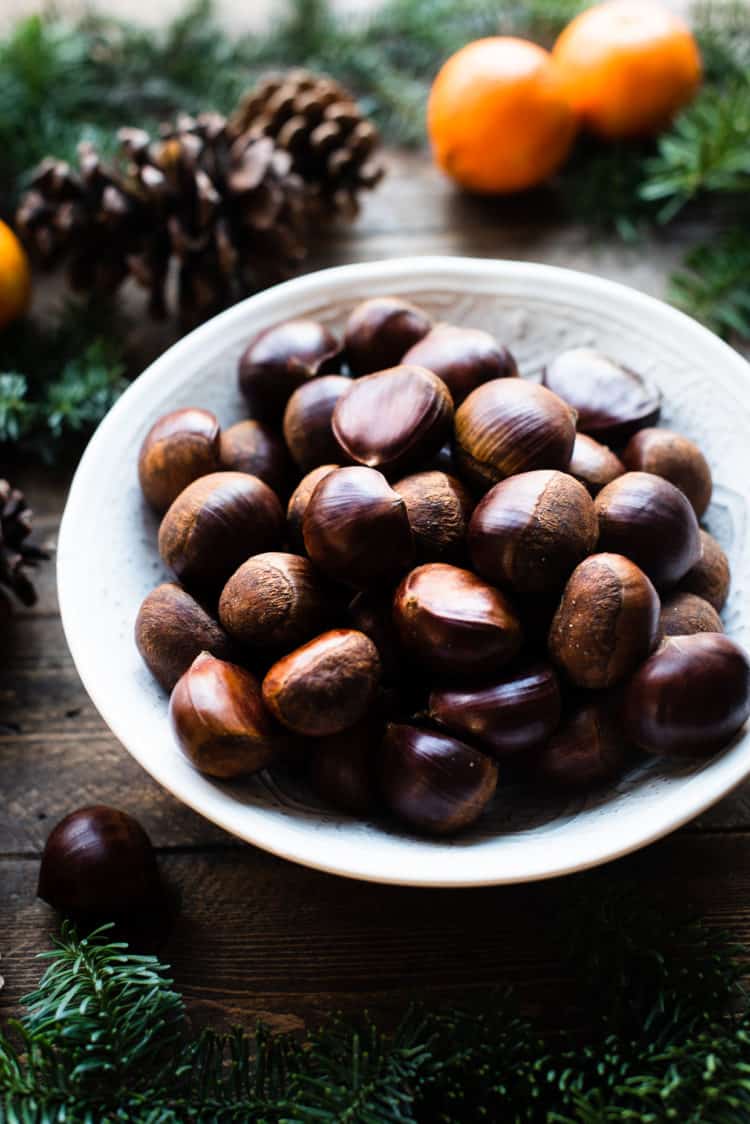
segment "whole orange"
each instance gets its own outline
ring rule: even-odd
[[[17,318],[26,310],[30,295],[30,271],[27,257],[18,239],[9,226],[0,221],[0,329]]]
[[[538,185],[556,171],[567,157],[576,132],[576,116],[564,96],[557,68],[547,51],[529,41],[511,37],[492,37],[471,42],[448,59],[435,78],[428,101],[427,126],[436,162],[448,175],[470,191],[486,193],[510,193]]]
[[[580,13],[562,32],[553,49],[553,56],[563,72],[567,95],[587,126],[607,139],[650,135],[660,130],[674,115],[676,111],[691,100],[701,80],[701,59],[698,47],[687,25],[679,16],[651,0],[608,0]]]

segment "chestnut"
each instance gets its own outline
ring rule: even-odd
[[[338,400],[352,385],[351,380],[341,375],[327,375],[312,380],[299,387],[292,395],[287,404],[283,421],[284,437],[289,451],[300,471],[307,472],[320,465],[340,459],[341,451],[332,430],[331,421],[334,408]]]
[[[676,593],[663,603],[660,618],[660,631],[663,636],[673,636],[690,635],[701,632],[720,633],[724,631],[722,620],[715,608],[707,600],[690,593]]]
[[[405,477],[392,486],[404,501],[414,539],[417,561],[462,561],[466,550],[466,534],[474,503],[473,499],[467,488],[455,477],[440,471],[426,471]]]
[[[488,676],[511,661],[519,652],[522,640],[520,623],[515,611],[505,595],[467,570],[443,563],[431,563],[416,568],[403,579],[394,596],[393,613],[397,632],[404,648],[427,667],[441,675]]]
[[[651,473],[667,479],[686,495],[699,519],[703,515],[710,501],[712,492],[712,476],[708,463],[699,448],[688,438],[664,428],[648,427],[640,430],[631,437],[622,454],[622,460],[628,470]]]
[[[283,442],[273,429],[263,423],[248,418],[222,431],[220,442],[220,460],[222,469],[251,474],[264,481],[278,495],[287,494],[291,472],[291,467],[286,449]]]
[[[154,849],[148,836],[139,823],[127,813],[102,805],[81,808],[69,814],[54,827],[46,842],[41,859],[37,895],[60,913],[75,917],[87,915],[111,919],[125,917],[134,911],[159,905],[163,895]]]
[[[541,593],[561,589],[573,569],[594,549],[598,536],[598,523],[593,501],[585,487],[571,476],[557,470],[539,469],[510,477],[494,486],[480,501],[471,519],[468,541],[470,554],[475,568],[488,581],[525,593]]]
[[[579,430],[608,445],[617,446],[623,444],[639,429],[654,425],[659,419],[661,408],[661,395],[658,389],[635,372],[596,350],[588,348],[575,348],[563,352],[547,365],[543,373],[542,383],[572,406],[577,413],[577,425]]]
[[[602,489],[594,501],[599,523],[599,550],[623,554],[630,558],[660,587],[674,585],[695,565],[700,555],[700,534],[695,512],[683,493],[671,483],[659,476],[643,472],[628,472]]]
[[[258,680],[247,670],[229,662],[219,660],[205,652],[200,654],[179,680],[170,698],[169,715],[176,738],[185,755],[201,773],[226,780],[266,768],[276,756],[283,742],[263,704]]]
[[[422,367],[402,365],[366,376],[353,382],[347,392],[340,397],[333,411],[332,426],[336,441],[347,458],[355,462],[381,471],[391,479],[422,465],[438,452],[450,435],[453,418],[453,403],[447,387],[436,375]]]
[[[352,728],[315,741],[310,750],[309,776],[311,785],[317,796],[338,810],[360,816],[371,815],[377,808],[381,801],[378,780],[378,765],[384,730],[383,720],[370,712]]]
[[[317,485],[322,479],[337,468],[337,464],[326,464],[314,469],[303,477],[291,495],[287,508],[287,532],[289,544],[296,553],[305,553],[305,548],[303,533],[303,518],[311,496]]]
[[[446,734],[409,725],[392,723],[387,726],[380,757],[380,778],[383,797],[391,812],[411,827],[436,835],[450,835],[471,826],[487,807],[496,790],[498,776],[497,765],[488,757],[473,747]]]
[[[499,344],[491,334],[482,330],[457,326],[446,323],[438,323],[403,355],[400,362],[425,367],[433,372],[444,381],[452,395],[454,405],[458,406],[477,386],[494,379],[518,376],[518,369],[514,358],[507,348]]]
[[[344,334],[347,361],[353,374],[359,376],[390,367],[399,362],[406,351],[428,333],[432,326],[432,321],[426,312],[407,301],[396,297],[384,296],[365,300],[355,307],[347,321]]]
[[[381,670],[377,649],[368,637],[356,630],[336,629],[322,634],[284,657],[271,667],[263,681],[263,698],[269,710],[287,728],[302,736],[319,737],[334,734],[355,725],[371,706],[379,683]]]
[[[708,532],[700,530],[700,556],[695,564],[681,580],[676,588],[680,591],[692,593],[705,599],[719,612],[727,601],[731,578],[728,560],[724,551],[717,541]]]
[[[402,687],[403,660],[392,616],[393,591],[370,590],[358,593],[351,602],[348,608],[348,623],[354,628],[362,632],[372,640],[378,651],[381,663],[383,680],[387,682],[398,682]]]
[[[534,764],[534,773],[537,780],[552,787],[584,792],[594,787],[613,781],[623,772],[632,751],[619,726],[611,697],[601,701],[578,706],[571,714],[567,715],[542,749]]]
[[[389,486],[383,474],[369,468],[356,466],[340,468],[324,476],[315,487],[304,512],[303,531],[305,547],[312,561],[331,577],[358,589],[395,582],[414,561],[414,544],[404,500]]]
[[[139,481],[145,499],[157,513],[162,514],[186,486],[196,479],[220,469],[219,453],[220,429],[216,417],[207,410],[191,407],[172,411],[159,418],[150,429],[141,446],[138,462]]]
[[[281,544],[284,522],[283,510],[275,493],[258,477],[238,472],[220,472],[205,476],[189,485],[170,506],[161,523],[158,542],[161,558],[186,586],[217,595],[230,576],[249,555],[278,548]]]
[[[525,471],[542,468],[566,469],[570,460],[575,436],[575,413],[557,396],[543,387],[520,379],[508,378],[489,382],[472,391],[455,413],[455,456],[458,469],[472,484],[485,489],[507,477]]]
[[[308,559],[294,554],[268,552],[253,556],[242,564],[225,585],[219,601],[219,617],[225,629],[235,640],[252,647],[289,650],[322,631],[332,614],[330,592]]]
[[[618,554],[603,553],[590,556],[575,569],[566,586],[551,626],[548,645],[553,662],[565,671],[571,681],[581,687],[599,689],[611,686],[625,678],[654,649],[658,636],[660,602],[651,581],[632,561]]]
[[[560,688],[556,674],[550,666],[542,663],[534,663],[523,668],[510,671],[480,686],[468,688],[435,688],[430,694],[428,708],[430,718],[456,735],[469,741],[476,741],[482,749],[497,758],[532,750],[546,740],[559,723],[561,708]]]
[[[588,435],[577,432],[575,439],[568,472],[586,487],[593,497],[606,485],[626,471],[624,464],[609,448]]]
[[[147,595],[140,607],[135,624],[135,640],[139,653],[153,675],[165,690],[170,692],[180,677],[198,655],[204,650],[221,659],[231,659],[232,647],[230,639],[221,627],[191,595],[175,583],[163,583]]]
[[[725,746],[741,728],[750,714],[750,662],[745,652],[733,641],[721,634],[698,633],[693,635],[669,638],[636,672],[626,688],[623,709],[624,726],[628,734],[641,749],[654,754],[705,756]]]
[[[280,421],[289,398],[296,388],[317,375],[336,371],[341,355],[341,345],[333,333],[323,325],[311,319],[297,319],[284,322],[263,330],[251,340],[240,358],[238,367],[239,387],[256,419],[272,423]]]

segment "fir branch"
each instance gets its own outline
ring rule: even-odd
[[[568,947],[587,1020],[574,1034],[540,1033],[517,1011],[512,994],[493,996],[483,1009],[408,1013],[394,1032],[380,1030],[366,1017],[351,1023],[334,1018],[301,1041],[260,1028],[220,1035],[208,1030],[193,1040],[165,967],[109,941],[105,929],[81,941],[66,928],[22,1022],[0,1035],[0,1117],[8,1124],[49,1124],[63,1120],[96,1124],[183,1124],[187,1122],[293,1124],[348,1121],[352,1124],[463,1124],[481,1119],[547,1124],[657,1124],[670,1118],[685,1124],[744,1124],[750,1113],[750,1022],[738,984],[740,969],[733,949],[701,925],[672,923],[634,891],[624,895],[606,891],[601,880],[588,877],[574,895],[568,918],[558,926],[557,945]]]
[[[737,79],[726,89],[706,88],[691,106],[681,113],[672,128],[661,137],[658,143],[658,155],[645,163],[645,177],[640,189],[640,196],[644,201],[661,203],[659,217],[662,222],[670,221],[681,208],[700,194],[724,195],[750,192],[750,70],[743,77]]]
[[[747,228],[736,228],[728,231],[716,241],[698,245],[686,256],[683,269],[671,278],[669,298],[688,313],[703,321],[722,336],[736,335],[750,339],[750,233]]]
[[[115,340],[117,321],[109,310],[94,304],[71,304],[65,308],[58,323],[51,328],[23,320],[5,331],[0,341],[0,449],[5,445],[50,462],[69,452],[75,452],[127,386],[121,348]]]

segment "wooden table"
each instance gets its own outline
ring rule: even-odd
[[[182,917],[163,951],[197,1021],[250,1023],[256,1016],[266,1016],[278,1027],[291,1028],[334,1009],[396,1012],[416,993],[424,998],[455,997],[507,982],[516,983],[527,1007],[549,1010],[550,983],[561,977],[561,948],[550,917],[576,881],[586,880],[589,894],[636,879],[646,893],[683,912],[690,902],[713,923],[730,927],[740,939],[750,940],[750,788],[741,788],[697,822],[639,854],[587,875],[524,887],[455,891],[420,891],[360,884],[306,870],[239,843],[176,802],[149,778],[109,733],[83,690],[68,653],[57,612],[53,562],[39,571],[40,604],[18,616],[3,644],[3,667],[0,671],[0,895],[0,1017],[11,1013],[41,973],[35,955],[47,947],[56,918],[35,896],[40,851],[52,825],[80,805],[102,802],[128,810],[141,820],[157,846],[165,876],[182,894]],[[366,205],[356,225],[334,233],[309,261],[312,268],[356,260],[434,253],[521,258],[582,268],[659,295],[692,230],[658,244],[625,247],[558,224],[548,197],[509,203],[473,201],[454,193],[422,157],[391,156],[391,175]],[[53,544],[69,481],[56,472],[12,471],[35,507],[40,536]],[[166,341],[151,331],[145,347],[152,351]]]

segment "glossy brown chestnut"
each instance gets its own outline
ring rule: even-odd
[[[390,479],[422,465],[438,452],[450,435],[453,418],[453,405],[450,393],[442,380],[425,368],[403,365],[375,373],[354,381],[337,402],[332,417],[333,433],[345,457],[359,464],[382,471]]]
[[[351,380],[340,375],[327,375],[312,380],[299,387],[291,396],[285,410],[283,424],[284,437],[291,456],[301,471],[307,472],[320,465],[333,462],[341,458],[341,450],[333,434],[331,423],[334,408],[338,400],[352,385]]]
[[[263,697],[269,710],[285,726],[297,734],[312,737],[322,737],[337,733],[355,725],[371,706],[379,683],[381,671],[377,649],[369,638],[355,630],[336,629],[326,632],[279,660],[268,672],[263,683]]]
[[[225,470],[251,474],[262,480],[279,495],[287,495],[292,468],[284,443],[274,430],[263,423],[251,419],[240,422],[222,431],[220,442],[220,453],[221,467]]]
[[[632,751],[622,733],[614,713],[613,699],[608,698],[599,703],[590,703],[579,707],[566,717],[541,751],[535,763],[535,774],[538,780],[552,787],[578,791],[585,791],[614,780],[623,772]]]
[[[277,755],[282,744],[281,738],[263,704],[258,680],[248,671],[234,664],[215,659],[208,653],[201,653],[177,683],[170,700],[169,714],[174,732],[181,749],[196,768],[207,775],[225,779],[253,773],[266,767]]]
[[[616,447],[626,442],[637,430],[655,424],[659,419],[661,407],[661,395],[658,389],[638,374],[597,351],[587,348],[576,348],[561,353],[543,371],[543,384],[556,393],[577,411],[577,429],[605,443]]]
[[[626,689],[623,710],[626,731],[635,743],[645,751],[657,754],[702,756],[714,752],[728,743],[750,717],[750,663],[745,652],[729,638],[720,634],[699,633],[689,636],[668,638],[656,652],[637,670]]]
[[[392,615],[393,591],[370,590],[361,592],[354,597],[348,608],[348,621],[351,626],[367,635],[374,642],[379,654],[384,682],[403,684],[403,659]]]
[[[388,484],[384,476],[373,469],[357,466],[341,468],[325,476],[319,481],[308,502],[303,519],[303,533],[306,550],[313,562],[330,576],[356,588],[392,584],[413,564],[414,544],[404,501]]]
[[[397,633],[404,648],[421,663],[439,674],[480,677],[488,676],[510,662],[519,652],[522,640],[520,623],[515,611],[505,595],[467,570],[441,563],[431,563],[416,568],[403,579],[394,596],[393,611]]]
[[[258,477],[236,472],[212,473],[193,482],[177,498],[164,516],[159,531],[159,551],[163,560],[186,586],[217,595],[231,575],[249,555],[279,548],[283,536],[284,520],[283,511],[275,493]]]
[[[468,539],[470,555],[475,569],[489,581],[525,593],[560,590],[574,568],[594,549],[598,536],[598,523],[593,501],[584,486],[568,474],[555,470],[540,469],[515,475],[495,485],[480,501],[471,519]]]
[[[467,488],[455,477],[440,471],[427,471],[405,477],[392,486],[404,501],[415,544],[417,561],[462,561],[466,551],[466,535],[474,504],[473,498]]]
[[[660,427],[646,427],[632,436],[621,455],[627,470],[651,473],[667,479],[686,495],[699,519],[703,515],[710,501],[712,492],[712,477],[710,467],[698,446],[684,436]]]
[[[430,718],[457,736],[477,743],[494,757],[500,758],[534,749],[547,739],[560,722],[561,698],[557,676],[549,665],[536,663],[508,673],[481,686],[469,689],[443,688],[434,689],[430,694],[428,711]]]
[[[225,585],[219,603],[219,617],[226,631],[237,641],[248,646],[287,651],[322,631],[330,621],[333,611],[333,600],[325,583],[308,559],[298,555],[278,552],[268,552],[256,555],[242,564]]]
[[[660,618],[660,631],[663,636],[677,636],[690,635],[701,632],[720,633],[725,631],[720,615],[709,602],[691,593],[676,593],[663,603]]]
[[[149,431],[141,446],[138,463],[139,480],[144,497],[154,510],[162,514],[186,486],[198,478],[219,469],[220,428],[216,417],[207,410],[192,407],[173,411],[159,418]]]
[[[399,362],[406,351],[425,335],[432,327],[432,320],[422,309],[400,298],[386,296],[368,299],[355,307],[346,324],[344,336],[348,364],[354,375],[359,376],[390,367]]]
[[[477,820],[494,796],[498,777],[496,763],[473,747],[444,734],[410,725],[388,724],[381,751],[381,789],[388,808],[400,819],[413,828],[435,835],[450,835],[469,827]]]
[[[566,469],[570,460],[575,437],[575,415],[568,405],[544,387],[520,379],[510,378],[486,383],[472,392],[455,412],[455,457],[459,471],[473,484],[484,489],[513,474],[540,468]]]
[[[154,851],[148,835],[137,821],[127,813],[102,805],[81,808],[69,814],[54,827],[45,844],[39,872],[38,896],[62,914],[75,917],[89,915],[111,919],[123,917],[141,908],[158,905],[163,893]]]
[[[341,345],[332,332],[321,324],[308,318],[283,322],[262,331],[249,342],[239,361],[239,385],[253,416],[259,420],[274,423],[281,419],[288,400],[296,388],[315,376],[335,371],[341,359]]]
[[[700,530],[700,556],[697,562],[680,581],[677,588],[681,592],[688,592],[704,598],[719,612],[726,602],[730,586],[731,576],[727,557],[721,546],[708,532]]]
[[[384,732],[384,721],[377,716],[370,713],[350,729],[316,740],[310,749],[310,781],[315,794],[333,807],[349,814],[366,816],[376,811],[381,801],[378,779],[380,749]]]
[[[401,362],[425,367],[432,371],[444,381],[451,393],[455,406],[459,405],[475,387],[495,379],[518,376],[518,371],[515,359],[507,348],[499,344],[491,334],[482,330],[457,326],[446,323],[438,323],[402,357]]]
[[[549,652],[556,665],[563,669],[571,681],[581,687],[599,689],[609,687],[625,678],[654,648],[658,635],[660,602],[650,579],[629,559],[617,554],[604,553],[590,556],[575,569],[566,586],[550,629]]]
[[[634,561],[659,588],[676,584],[698,561],[701,549],[698,523],[693,509],[683,493],[667,480],[646,472],[628,472],[603,488],[594,501],[599,522],[599,550],[623,554]]]
[[[596,496],[601,489],[626,471],[622,461],[607,447],[584,433],[576,433],[572,456],[567,471],[586,487],[592,496]]]
[[[305,553],[303,530],[303,523],[304,515],[311,496],[320,481],[331,472],[339,466],[335,464],[326,464],[314,469],[304,476],[291,495],[287,508],[287,534],[290,546],[296,553]]]
[[[203,650],[221,659],[231,659],[232,645],[230,639],[220,626],[188,592],[175,583],[163,583],[147,595],[139,610],[135,625],[135,642],[141,656],[151,672],[165,690],[171,691],[180,677]]]

